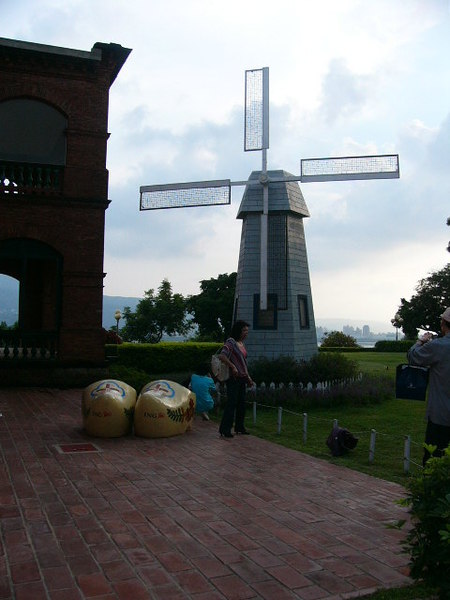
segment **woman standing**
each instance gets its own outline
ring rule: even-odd
[[[247,353],[244,343],[249,331],[249,324],[244,321],[240,320],[235,322],[232,328],[230,337],[226,341],[219,355],[219,359],[227,365],[230,370],[230,378],[226,381],[227,391],[227,399],[219,430],[220,435],[227,438],[234,437],[231,430],[234,421],[234,429],[236,434],[249,434],[244,425],[245,411],[245,401],[246,387],[252,387],[254,384],[248,372],[247,365]]]

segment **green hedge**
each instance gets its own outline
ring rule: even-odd
[[[212,355],[223,345],[219,343],[191,342],[176,343],[172,342],[163,342],[156,344],[142,344],[124,343],[120,345],[106,345],[106,356],[113,357],[115,362],[125,367],[137,368],[149,374],[155,374],[171,372],[180,372],[184,371],[191,372],[195,371],[198,365],[210,361]]]
[[[390,340],[381,340],[376,342],[374,347],[370,348],[360,347],[319,347],[319,352],[337,352],[341,353],[343,352],[347,353],[354,352],[407,352],[409,349],[415,342],[414,340],[402,340],[398,341]]]
[[[415,342],[414,340],[401,340],[397,341],[381,340],[376,342],[375,347],[375,351],[380,352],[407,352]]]
[[[374,352],[374,348],[366,348],[358,346],[356,347],[319,347],[318,349],[320,353],[325,353],[332,352],[336,353],[367,352]]]

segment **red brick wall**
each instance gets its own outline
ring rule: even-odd
[[[57,196],[0,194],[0,241],[15,238],[27,238],[46,243],[63,256],[61,324],[59,339],[59,360],[69,363],[100,364],[104,359],[104,346],[102,322],[104,234],[105,211],[108,205],[108,174],[106,168],[107,130],[109,87],[117,69],[121,67],[128,53],[103,50],[101,61],[94,61],[87,58],[48,54],[32,48],[28,49],[2,48],[0,54],[0,101],[24,97],[48,103],[64,114],[68,121],[67,138],[67,157],[64,173],[62,194]]]

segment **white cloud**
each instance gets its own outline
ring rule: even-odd
[[[300,1],[236,0],[136,0],[130,3],[119,0],[39,0],[7,0],[2,3],[2,36],[86,50],[98,41],[118,43],[133,50],[110,91],[108,159],[111,204],[106,213],[105,292],[110,295],[141,296],[146,289],[158,287],[163,278],[168,278],[177,293],[197,293],[199,281],[237,269],[241,223],[235,219],[243,189],[233,188],[233,205],[227,207],[139,212],[139,186],[147,184],[209,179],[246,180],[252,170],[261,169],[260,153],[243,153],[243,119],[244,69],[270,66],[271,146],[268,154],[269,168],[281,168],[298,175],[300,158],[398,152],[400,156],[401,180],[301,185],[311,216],[305,223],[316,316],[389,320],[401,297],[410,295],[417,281],[446,262],[448,241],[450,138],[449,8],[447,0],[382,0]]]

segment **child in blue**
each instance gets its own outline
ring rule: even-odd
[[[196,394],[196,406],[195,411],[197,414],[201,414],[203,420],[207,421],[209,420],[208,411],[214,407],[214,400],[210,393],[216,393],[216,388],[213,380],[209,372],[209,365],[202,365],[197,368],[196,373],[191,376],[190,387],[192,391]]]

